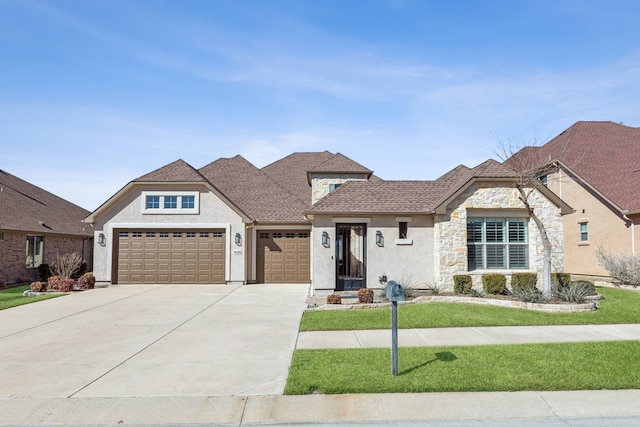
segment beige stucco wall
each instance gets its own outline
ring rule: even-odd
[[[324,215],[314,217],[313,224],[311,253],[312,265],[312,285],[316,291],[335,290],[336,224],[346,222],[367,223],[366,256],[366,283],[368,288],[380,288],[379,276],[386,274],[389,280],[404,281],[423,287],[434,282],[433,259],[433,220],[431,215],[413,215],[408,222],[408,238],[404,241],[396,241],[398,237],[398,219],[406,222],[407,218],[401,218],[395,215],[373,215],[347,218]],[[322,247],[322,234],[325,230],[330,235],[329,248]],[[384,246],[377,246],[375,237],[378,230],[382,232],[384,239]]]
[[[481,275],[488,272],[505,274],[509,277],[510,273],[517,271],[529,271],[538,273],[540,287],[543,264],[543,253],[541,237],[533,220],[528,220],[529,246],[529,270],[480,270],[468,271],[467,260],[467,246],[466,225],[470,210],[474,216],[495,217],[511,216],[516,217],[526,217],[526,212],[516,189],[502,183],[476,183],[471,186],[448,205],[446,214],[436,216],[434,229],[435,249],[434,263],[435,273],[435,282],[442,290],[453,290],[453,276],[457,274],[468,274],[472,276],[475,287],[481,289]],[[530,198],[530,204],[545,225],[552,244],[552,271],[562,272],[564,267],[563,246],[563,226],[560,209],[540,193],[535,190]]]
[[[561,170],[547,176],[548,187],[569,204],[576,212],[564,216],[565,271],[572,274],[607,276],[607,271],[599,265],[594,253],[598,245],[602,245],[607,252],[624,255],[633,255],[634,247],[637,255],[639,239],[637,224],[632,224],[600,200],[592,193]],[[581,242],[579,223],[587,221],[589,238],[588,242]]]
[[[205,186],[194,187],[174,186],[160,188],[152,185],[137,185],[119,195],[115,203],[99,216],[94,224],[94,273],[98,282],[111,282],[114,256],[113,254],[114,230],[121,228],[159,229],[164,228],[182,229],[191,228],[222,228],[226,230],[227,245],[226,262],[226,281],[233,283],[244,283],[246,279],[245,246],[236,246],[234,239],[236,233],[241,233],[243,243],[248,241],[245,235],[245,226],[241,217]],[[143,191],[164,191],[168,192],[181,191],[199,191],[199,214],[143,214],[144,200]],[[106,244],[102,246],[98,244],[98,237],[100,233],[104,233],[106,237]]]

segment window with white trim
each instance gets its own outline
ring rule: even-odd
[[[143,191],[143,214],[199,214],[199,191],[171,192]]]
[[[44,261],[43,257],[44,253],[44,236],[38,235],[27,236],[26,253],[26,260],[25,264],[27,268],[35,268],[41,265]]]
[[[467,222],[467,250],[468,270],[489,269],[528,269],[528,259],[529,246],[528,241],[528,220],[524,218],[469,218]]]
[[[580,222],[579,225],[580,238],[580,242],[588,242],[588,222]]]

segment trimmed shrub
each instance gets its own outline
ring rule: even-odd
[[[522,287],[518,289],[513,291],[515,297],[519,300],[523,302],[530,303],[545,303],[549,301],[536,287],[530,288]]]
[[[578,281],[574,282],[567,286],[558,288],[557,292],[553,294],[555,297],[564,301],[579,304],[586,302],[586,298],[589,294],[590,290],[589,286],[585,286],[582,282],[584,281]]]
[[[358,290],[358,303],[365,304],[369,304],[373,303],[374,297],[374,289],[362,288]]]
[[[511,276],[511,288],[514,294],[521,290],[532,290],[536,288],[537,280],[537,274],[530,272],[520,272],[518,273],[513,273]]]
[[[588,281],[584,280],[579,280],[577,281],[573,281],[570,285],[576,287],[583,288],[586,293],[586,295],[591,296],[597,295],[596,288],[593,282]]]
[[[483,287],[484,291],[489,294],[506,294],[506,277],[504,274],[496,273],[487,273],[482,275],[482,279]]]
[[[338,294],[331,294],[327,296],[327,304],[342,304],[341,300],[341,296]]]
[[[58,282],[58,290],[61,292],[71,292],[72,288],[73,288],[74,280],[72,279],[60,279]]]
[[[30,285],[30,290],[33,292],[42,292],[46,291],[47,287],[47,282],[37,281],[36,282],[32,282]]]
[[[52,276],[48,278],[47,282],[47,286],[46,290],[49,291],[59,291],[59,281],[61,280],[60,276]]]
[[[472,287],[472,279],[470,275],[453,275],[454,285],[454,292],[460,294],[464,294],[468,292]]]
[[[77,283],[77,288],[83,290],[92,289],[96,286],[95,285],[96,280],[94,275],[90,273],[86,273],[84,274],[78,278]]]

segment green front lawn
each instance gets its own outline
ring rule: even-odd
[[[597,311],[582,313],[548,313],[512,308],[456,303],[432,303],[405,305],[399,307],[398,312],[399,328],[430,328],[453,327],[504,326],[596,324],[640,323],[640,292],[613,288],[598,288],[598,292],[606,297],[600,303]],[[300,331],[383,329],[389,328],[391,323],[391,309],[387,308],[337,311],[305,311],[300,327]]]
[[[315,392],[329,394],[362,393],[457,392],[549,390],[640,389],[640,341],[621,341],[617,342],[594,342],[563,344],[543,344],[399,348],[399,375],[395,378],[391,373],[391,350],[387,349],[295,350],[293,360],[284,394],[309,394]]]
[[[28,285],[0,291],[0,310],[9,308],[21,305],[44,300],[59,297],[65,294],[42,295],[40,296],[27,297],[23,296],[23,292],[30,289]]]

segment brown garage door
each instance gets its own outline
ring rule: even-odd
[[[117,268],[117,283],[125,284],[225,284],[225,230],[181,230],[177,231],[161,230],[144,231],[136,230],[116,230],[118,242],[117,259],[114,264]]]
[[[308,231],[292,230],[282,230],[270,231],[258,231],[257,262],[257,282],[262,283],[309,283],[310,277],[310,239]]]

